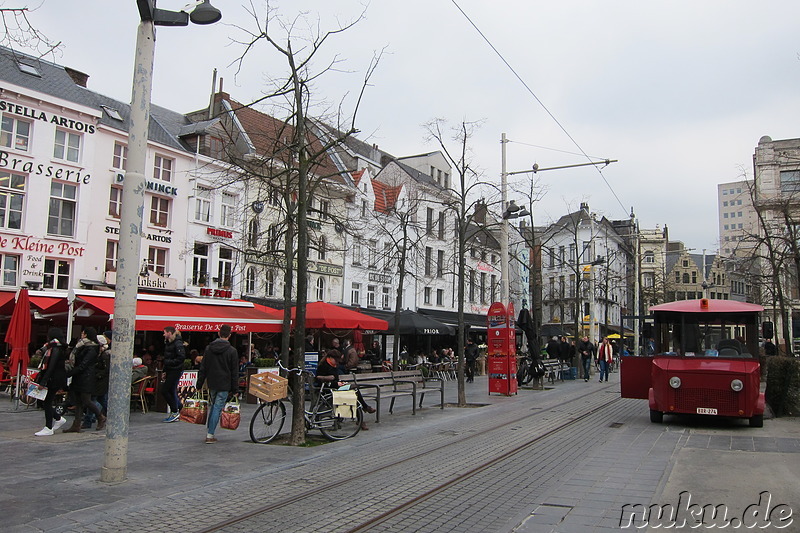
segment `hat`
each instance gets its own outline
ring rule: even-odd
[[[143,365],[141,364],[143,363],[141,358],[137,357],[136,357],[132,359],[132,366],[135,367]]]
[[[103,335],[97,335],[97,340],[98,344],[103,345],[108,345],[108,339]]]

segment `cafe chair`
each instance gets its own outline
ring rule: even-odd
[[[154,387],[152,384],[153,376],[146,376],[132,383],[131,398],[132,406],[134,406],[137,401],[141,407],[143,414],[147,412],[147,391],[148,385],[150,386],[151,394],[154,395]]]

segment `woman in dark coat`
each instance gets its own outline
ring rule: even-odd
[[[47,336],[48,341],[43,350],[41,369],[36,379],[37,384],[47,388],[46,398],[40,402],[45,412],[46,426],[34,435],[38,436],[46,436],[53,435],[54,431],[66,423],[66,419],[56,412],[54,406],[54,398],[58,391],[66,388],[67,377],[65,367],[66,354],[64,336],[61,328],[49,328]]]
[[[74,366],[67,371],[67,376],[72,376],[72,381],[70,385],[70,398],[75,407],[75,419],[71,427],[62,432],[80,432],[84,409],[88,409],[94,413],[98,421],[98,426],[105,426],[106,418],[91,397],[95,390],[96,380],[96,363],[99,352],[96,330],[92,327],[87,327],[82,331],[80,339],[73,350],[74,358]]]

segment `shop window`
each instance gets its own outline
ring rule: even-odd
[[[76,163],[80,161],[81,142],[82,138],[80,134],[65,131],[57,128],[55,135],[54,152],[54,158],[68,161]]]
[[[200,222],[209,223],[211,219],[211,190],[203,187],[197,187],[195,197],[195,220]]]
[[[17,286],[18,284],[19,256],[4,254],[0,254],[0,263],[2,266],[2,284],[5,286]]]
[[[51,184],[51,189],[48,218],[47,233],[51,235],[70,237],[74,236],[74,229],[76,209],[77,186],[54,181]]]
[[[257,218],[252,218],[248,226],[247,241],[248,247],[252,249],[256,248],[258,243],[259,229],[259,222]]]
[[[67,290],[69,287],[70,273],[70,263],[64,260],[50,259],[45,259],[44,266],[43,289],[56,289]]]
[[[169,276],[167,269],[167,264],[168,250],[162,248],[150,247],[148,250],[148,265],[149,269],[154,271],[157,274],[161,276]]]
[[[167,182],[171,181],[173,171],[174,161],[171,159],[158,155],[156,155],[154,159],[154,169],[153,178],[157,180],[167,181]]]
[[[0,127],[0,146],[21,151],[28,151],[31,134],[31,123],[27,121],[21,120],[9,115],[3,115]]]
[[[208,283],[208,262],[209,248],[207,244],[199,243],[195,243],[193,257],[193,265],[192,284],[203,286]]]
[[[316,301],[324,301],[325,291],[325,277],[319,277],[316,282]]]
[[[170,199],[154,196],[151,199],[150,219],[150,223],[155,226],[162,227],[167,227],[169,218],[170,204]]]
[[[108,215],[114,218],[120,219],[121,215],[122,199],[122,194],[123,190],[122,187],[112,185],[110,188],[110,195],[109,200]]]
[[[108,272],[116,271],[117,266],[118,252],[118,241],[108,240],[106,242],[106,247],[105,270]]]
[[[256,277],[256,271],[255,267],[250,266],[252,267],[248,267],[245,277],[245,292],[249,294],[255,293]]]
[[[219,253],[217,274],[218,280],[217,279],[218,285],[229,289],[232,285],[232,283],[233,250],[231,248],[221,247]]]
[[[25,176],[2,171],[0,174],[0,227],[11,229],[21,229],[25,197]]]
[[[112,168],[123,170],[126,170],[128,153],[128,147],[120,142],[115,142],[113,151],[112,164]]]
[[[230,228],[234,227],[236,219],[235,212],[237,197],[230,194],[223,193],[222,197],[221,214],[220,222],[223,227]]]
[[[383,287],[382,290],[382,308],[385,309],[389,309],[390,307],[390,300],[391,296],[390,287]]]

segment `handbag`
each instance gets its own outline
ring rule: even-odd
[[[44,400],[46,396],[48,391],[47,387],[42,386],[35,383],[30,383],[27,389],[26,395],[37,400]]]
[[[222,412],[220,425],[222,429],[236,430],[240,423],[240,404],[238,398],[234,397],[230,402],[226,402]]]
[[[183,408],[181,409],[179,418],[184,421],[196,424],[205,424],[207,419],[208,405],[207,400],[201,399],[198,394],[193,397],[187,398],[184,402]]]

